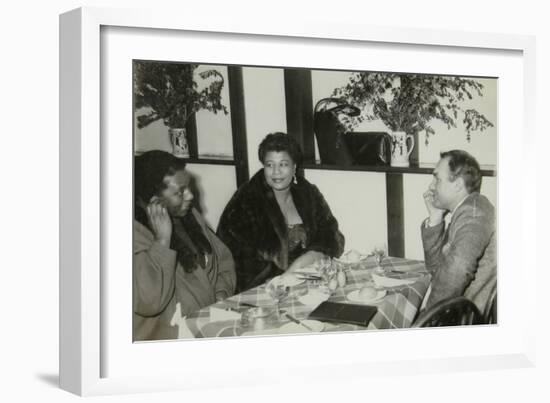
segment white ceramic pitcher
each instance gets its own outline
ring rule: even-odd
[[[391,162],[391,166],[402,167],[409,167],[409,157],[413,150],[415,145],[414,137],[411,135],[407,135],[406,132],[401,131],[397,131],[392,133],[392,145]],[[410,140],[410,147],[408,141],[406,140]]]
[[[189,153],[189,147],[186,136],[186,128],[169,128],[169,134],[173,149],[173,155],[179,158],[189,158],[190,154]]]

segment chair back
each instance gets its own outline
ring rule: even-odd
[[[472,301],[462,296],[443,300],[437,303],[420,314],[413,324],[413,327],[431,327],[454,326],[473,325],[482,323],[482,318],[478,309]]]

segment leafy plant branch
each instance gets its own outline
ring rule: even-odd
[[[190,116],[202,109],[216,113],[220,111],[227,115],[228,111],[221,101],[221,92],[225,83],[222,75],[215,68],[198,73],[198,77],[207,82],[206,86],[200,90],[195,79],[195,71],[199,65],[194,64],[136,61],[134,65],[134,83],[135,105],[136,109],[149,107],[150,111],[137,117],[138,127],[142,128],[158,120],[162,119],[165,125],[172,128],[184,128]]]
[[[363,72],[353,73],[345,86],[334,90],[333,95],[342,99],[351,104],[360,108],[363,112],[358,116],[344,121],[350,130],[365,120],[372,120],[379,119],[389,128],[393,131],[404,131],[410,134],[415,134],[421,131],[426,131],[426,144],[430,135],[436,134],[430,123],[434,120],[442,121],[448,128],[455,127],[459,116],[462,115],[468,141],[470,141],[470,133],[477,130],[482,131],[494,125],[485,116],[473,109],[463,109],[464,101],[472,99],[477,96],[483,97],[483,85],[475,80],[458,77],[410,74]]]

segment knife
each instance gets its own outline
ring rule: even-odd
[[[302,274],[296,274],[296,277],[301,280],[307,280],[316,281],[321,280],[321,276]]]
[[[254,308],[258,308],[258,306],[250,303],[244,302],[239,302],[239,305],[242,306]]]
[[[313,329],[290,314],[289,313],[285,313],[285,316],[293,322],[302,326],[311,331],[315,331]]]

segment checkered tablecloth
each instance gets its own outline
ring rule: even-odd
[[[322,332],[349,331],[376,329],[390,329],[410,327],[415,317],[430,283],[430,277],[426,270],[423,262],[399,258],[387,257],[384,263],[385,269],[397,271],[392,273],[392,277],[400,277],[399,272],[404,272],[403,277],[408,276],[412,273],[419,273],[418,280],[411,284],[385,288],[387,293],[381,302],[377,303],[378,311],[372,319],[367,327],[341,323],[326,323]],[[196,337],[226,337],[246,335],[251,334],[250,329],[243,326],[240,320],[222,320],[212,321],[210,317],[210,307],[206,307],[187,317],[186,322],[188,327]],[[275,303],[266,292],[264,284],[212,305],[223,310],[230,308],[242,311],[248,308],[239,305],[243,303],[264,306],[274,307]],[[349,293],[362,287],[372,282],[372,272],[374,268],[374,262],[368,262],[364,267],[346,271],[347,283],[344,288],[339,288],[330,296],[329,301],[351,303],[346,297]],[[300,320],[306,319],[313,308],[300,302],[299,297],[305,295],[312,289],[319,286],[313,282],[307,281],[292,288],[290,297],[281,302],[280,308]],[[254,335],[269,334],[277,334],[277,329],[290,321],[283,316],[260,332],[253,332]]]

